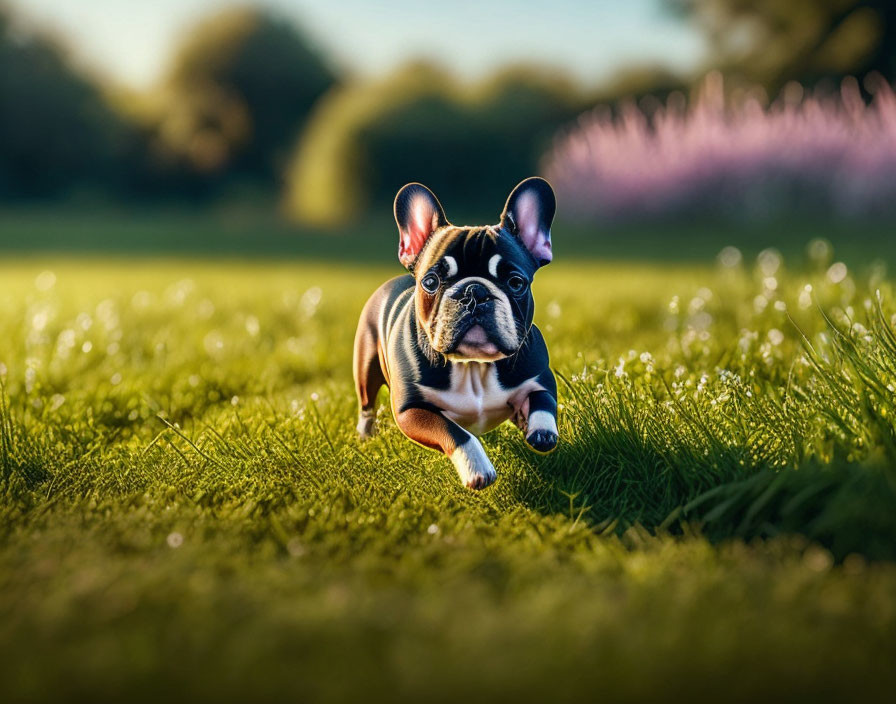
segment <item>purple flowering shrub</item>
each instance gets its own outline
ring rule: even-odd
[[[573,129],[559,136],[547,157],[544,171],[555,187],[566,215],[576,219],[610,221],[716,216],[752,219],[797,213],[847,217],[875,217],[896,214],[896,94],[881,77],[867,81],[874,98],[866,104],[855,79],[846,80],[836,95],[805,95],[796,83],[787,87],[782,98],[767,107],[755,95],[737,102],[726,100],[720,75],[709,75],[691,106],[678,93],[649,115],[631,103],[614,114],[603,108],[583,115]]]

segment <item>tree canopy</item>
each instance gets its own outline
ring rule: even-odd
[[[896,69],[896,3],[888,0],[711,0],[667,0],[670,7],[694,19],[707,35],[712,51],[710,63],[730,76],[740,76],[749,82],[760,83],[775,92],[790,80],[811,85],[827,79],[839,80],[846,75],[864,75],[874,71],[891,77]]]
[[[8,197],[44,197],[60,195],[76,187],[85,188],[115,181],[130,139],[130,132],[125,122],[110,107],[90,79],[73,68],[63,49],[50,38],[34,34],[23,34],[7,11],[0,7],[0,195]]]
[[[272,182],[278,179],[288,152],[314,103],[329,89],[336,79],[334,71],[295,25],[265,11],[253,8],[237,8],[224,11],[199,23],[189,34],[177,52],[165,81],[165,107],[160,130],[165,140],[188,156],[198,169],[211,172],[227,169],[237,176]]]
[[[435,66],[412,64],[379,81],[347,85],[323,101],[305,131],[289,173],[286,200],[288,213],[303,220],[321,223],[343,222],[371,206],[388,208],[398,189],[409,181],[423,181],[445,200],[458,204],[451,211],[456,215],[459,207],[487,215],[485,208],[498,209],[514,184],[538,171],[540,158],[558,127],[578,114],[587,102],[569,83],[553,75],[525,69],[504,71],[476,87],[463,86]]]

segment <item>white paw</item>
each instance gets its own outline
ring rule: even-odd
[[[558,434],[556,420],[552,414],[546,411],[533,411],[529,416],[526,434],[526,442],[536,451],[543,454],[551,452],[557,446]]]
[[[449,457],[457,470],[461,480],[468,488],[479,490],[485,488],[494,482],[498,476],[479,441],[475,438],[471,438],[459,446],[455,450]]]
[[[372,437],[376,432],[375,415],[375,411],[363,411],[359,414],[359,418],[357,426],[357,432],[362,440]]]
[[[536,431],[547,431],[557,436],[558,432],[555,416],[551,413],[543,410],[536,410],[529,414],[527,425],[527,433],[531,434]]]

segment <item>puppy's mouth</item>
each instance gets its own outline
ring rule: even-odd
[[[469,360],[478,360],[493,361],[506,356],[489,337],[484,328],[480,324],[475,324],[466,331],[457,344],[454,353],[449,357],[459,357]]]

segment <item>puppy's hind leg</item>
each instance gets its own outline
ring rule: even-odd
[[[359,415],[357,430],[360,437],[365,440],[375,434],[376,397],[380,389],[386,381],[380,365],[376,324],[362,316],[355,338],[353,361],[353,373],[359,404]]]

